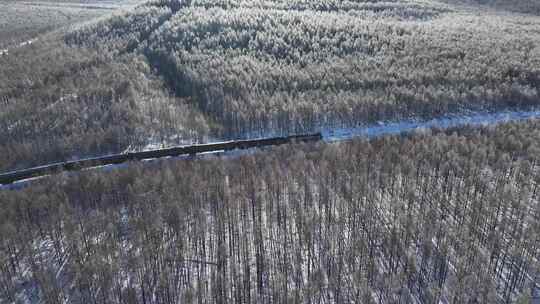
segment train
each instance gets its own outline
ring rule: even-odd
[[[0,174],[0,185],[8,185],[20,181],[55,174],[66,171],[76,171],[84,169],[102,166],[119,164],[130,161],[138,161],[148,159],[153,159],[186,155],[196,155],[201,153],[225,151],[282,145],[290,143],[313,142],[322,140],[322,133],[313,133],[315,134],[295,135],[280,137],[272,137],[259,139],[243,140],[237,140],[214,143],[183,146],[137,152],[131,152],[71,161],[61,162]]]

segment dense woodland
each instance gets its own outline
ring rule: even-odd
[[[540,294],[540,119],[489,127],[422,131],[412,134],[332,144],[295,145],[198,158],[157,160],[54,176],[33,181],[20,188],[0,187],[0,303],[331,303],[419,303],[426,304],[531,303],[531,294]],[[540,95],[540,10],[534,0],[270,0],[152,0],[127,11],[115,12],[94,21],[73,25],[82,6],[94,1],[67,0],[66,9],[57,15],[48,7],[38,19],[30,9],[27,21],[20,18],[24,12],[15,1],[0,1],[0,172],[49,162],[182,143],[273,134],[285,134],[414,117],[420,119],[479,110],[514,109],[538,106]],[[52,28],[57,29],[24,46],[16,44]]]
[[[145,144],[150,140],[161,142],[173,135],[195,139],[208,132],[204,117],[180,99],[165,93],[162,82],[154,77],[144,60],[134,55],[114,59],[110,56],[85,48],[67,47],[54,41],[38,40],[30,46],[16,50],[7,56],[0,56],[0,70],[9,77],[0,82],[0,100],[0,171],[65,159],[116,152]],[[20,59],[13,61],[14,56]]]
[[[454,4],[476,5],[478,4],[483,5],[484,8],[491,8],[501,10],[505,10],[513,12],[518,12],[528,14],[540,15],[540,2],[535,0],[440,0],[443,2]]]
[[[0,172],[49,162],[140,149],[150,145],[169,145],[220,139],[306,132],[334,126],[346,127],[378,121],[415,117],[419,119],[473,110],[526,107],[538,105],[540,74],[540,17],[434,1],[406,0],[382,1],[319,1],[154,0],[127,11],[118,11],[94,21],[76,25],[42,36],[31,45],[12,49],[0,58]]]
[[[144,55],[175,95],[191,99],[207,116],[223,125],[225,137],[273,131],[284,133],[310,131],[321,125],[351,125],[385,119],[397,119],[410,116],[427,117],[470,109],[498,108],[536,105],[538,101],[540,42],[537,29],[540,25],[539,17],[467,10],[433,1],[241,1],[229,0],[217,1],[196,0],[192,1],[157,1],[139,8],[130,14],[122,15],[82,28],[67,35],[65,40],[72,45],[84,45],[118,53],[134,51]]]
[[[539,274],[540,214],[538,157],[540,153],[540,120],[480,129],[467,128],[406,136],[387,137],[371,141],[361,140],[339,144],[283,147],[248,155],[196,160],[168,160],[107,171],[88,171],[33,182],[30,187],[17,191],[0,191],[0,303],[39,298],[48,303],[166,303],[441,303],[527,303]]]

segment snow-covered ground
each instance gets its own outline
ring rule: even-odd
[[[380,122],[374,125],[362,126],[354,128],[346,128],[330,129],[322,128],[323,140],[326,142],[332,142],[345,140],[360,137],[374,138],[384,136],[432,129],[434,128],[445,129],[464,126],[480,126],[495,125],[507,122],[525,120],[535,118],[540,118],[540,110],[534,110],[530,111],[504,111],[493,113],[471,113],[466,115],[454,116],[450,116],[423,121],[419,120],[408,120],[397,122]]]

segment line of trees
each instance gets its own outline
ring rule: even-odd
[[[388,137],[372,141],[358,140],[350,143],[277,148],[251,155],[190,161],[164,161],[107,172],[93,171],[40,181],[22,191],[0,191],[0,301],[9,303],[21,299],[39,298],[47,303],[139,303],[322,303],[512,303],[529,298],[538,274],[540,223],[538,156],[540,152],[540,120],[483,129],[462,129],[403,137]]]

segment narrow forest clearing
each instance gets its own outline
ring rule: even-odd
[[[484,112],[470,113],[466,115],[453,116],[434,119],[424,121],[416,120],[409,120],[398,122],[380,122],[374,125],[370,125],[356,128],[339,128],[331,129],[326,127],[320,129],[321,136],[321,141],[327,143],[331,143],[351,140],[357,138],[373,139],[381,137],[419,132],[430,132],[433,130],[442,130],[456,128],[486,126],[495,126],[502,123],[516,122],[533,119],[540,118],[540,110],[516,111],[507,110],[492,113]],[[202,153],[198,152],[188,156],[186,155],[172,156],[174,158],[183,159],[192,158],[196,155],[200,158],[207,156],[219,156],[232,157],[246,155],[245,148],[232,150],[217,148],[219,149],[205,151]],[[0,182],[0,190],[4,188],[9,189],[18,189],[29,182],[37,180],[43,177],[50,176],[51,173],[45,173],[42,175],[16,180],[13,185],[7,183],[3,186]],[[83,167],[84,170],[95,169],[107,169],[124,167],[127,165],[121,161],[120,164],[112,154],[104,157],[115,159],[110,163],[105,163],[90,167]],[[247,140],[255,140],[267,141],[272,138],[278,138],[279,134],[270,133],[256,138],[248,138]],[[139,152],[149,152],[150,155],[155,152],[168,150],[172,148],[166,148],[162,149],[144,149]],[[217,145],[228,142],[221,140],[218,140],[201,145]],[[164,157],[172,157],[170,156],[152,157],[143,158],[145,162]],[[46,167],[56,164],[47,164],[39,167]],[[259,147],[253,147],[246,150],[255,150]],[[152,148],[155,145],[151,144],[146,147]],[[100,159],[98,157],[90,159]],[[5,172],[8,174],[15,172]],[[81,159],[84,161],[89,159]]]

